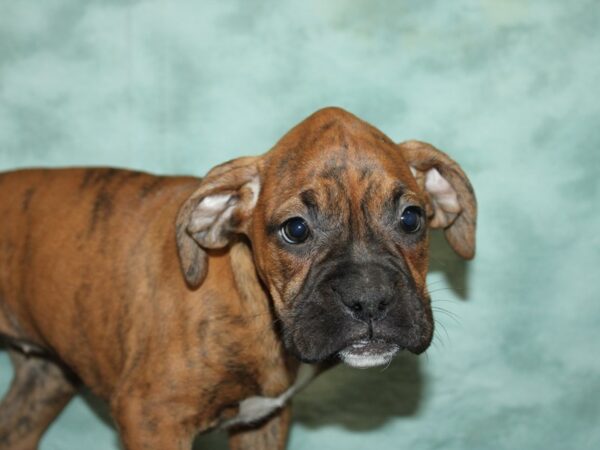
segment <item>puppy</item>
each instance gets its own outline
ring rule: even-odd
[[[238,158],[213,168],[204,178],[155,176],[133,171],[110,169],[23,170],[0,174],[0,331],[14,365],[15,379],[0,408],[0,448],[35,449],[44,430],[73,396],[80,381],[108,402],[125,449],[189,449],[196,433],[218,427],[228,428],[230,448],[284,449],[289,423],[289,399],[320,370],[340,360],[356,368],[387,364],[399,351],[423,352],[431,343],[433,328],[432,313],[425,280],[428,264],[429,229],[442,228],[451,247],[463,258],[473,258],[475,246],[476,200],[468,179],[456,163],[431,145],[414,141],[396,144],[382,133],[341,108],[325,108],[305,119],[262,156]]]

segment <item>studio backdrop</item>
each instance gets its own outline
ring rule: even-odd
[[[375,125],[394,140],[420,139],[451,153],[469,175],[479,201],[477,254],[473,262],[461,262],[438,235],[433,236],[429,282],[437,325],[433,346],[423,356],[402,355],[386,368],[362,370],[339,367],[321,376],[294,400],[294,421],[289,444],[290,449],[457,449],[595,449],[600,447],[600,283],[600,4],[596,1],[521,0],[394,1],[370,0],[104,1],[55,0],[42,2],[2,0],[0,11],[0,170],[37,166],[117,166],[164,174],[203,175],[212,166],[238,156],[260,154],[271,148],[283,133],[312,112],[329,105],[340,106]],[[41,450],[117,449],[119,444],[104,405],[86,392],[67,407],[42,441]],[[7,353],[0,351],[0,391],[6,392],[12,375]],[[224,434],[199,437],[198,448],[225,449]]]

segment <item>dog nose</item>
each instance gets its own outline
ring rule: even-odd
[[[398,275],[390,268],[380,264],[358,264],[340,263],[333,274],[328,278],[327,283],[333,294],[335,300],[345,313],[350,313],[356,319],[369,323],[383,319],[394,305],[397,294]]]
[[[350,311],[355,318],[367,322],[376,321],[382,319],[387,313],[391,300],[388,296],[375,290],[364,290],[360,293],[353,289],[347,292],[340,288],[332,287],[332,289],[337,295],[339,300],[344,305],[346,309]]]
[[[389,302],[386,298],[372,297],[366,297],[352,300],[351,299],[343,301],[344,305],[351,310],[354,316],[359,319],[368,322],[382,319],[385,315],[388,308]]]

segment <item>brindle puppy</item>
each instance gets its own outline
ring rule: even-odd
[[[34,449],[44,430],[74,394],[79,380],[108,402],[126,449],[189,449],[196,432],[221,426],[230,429],[230,448],[283,449],[289,424],[288,399],[318,371],[337,359],[358,367],[385,364],[403,348],[418,354],[429,346],[434,328],[426,282],[429,228],[443,228],[451,247],[465,259],[474,255],[476,206],[473,190],[459,166],[447,156],[424,142],[396,144],[372,126],[340,109],[330,108],[317,112],[294,128],[263,156],[237,159],[212,169],[205,178],[159,177],[137,172],[110,169],[24,170],[0,174],[0,330],[15,367],[15,379],[0,409],[0,448]]]

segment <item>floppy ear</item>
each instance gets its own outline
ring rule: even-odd
[[[475,237],[477,206],[474,191],[467,177],[458,164],[447,155],[429,144],[417,141],[409,141],[398,144],[420,187],[425,193],[428,199],[427,212],[429,219],[429,223],[432,228],[443,228],[446,239],[457,254],[466,259],[473,258],[475,251]]]
[[[207,270],[207,256],[204,249],[213,249],[222,248],[228,245],[232,236],[246,231],[260,190],[260,182],[257,164],[258,157],[246,157],[237,159],[213,168],[202,181],[200,186],[186,201],[179,210],[176,222],[176,237],[181,267],[187,283],[192,287],[196,287],[204,280]]]

